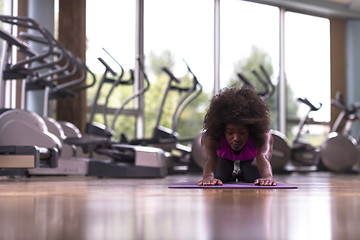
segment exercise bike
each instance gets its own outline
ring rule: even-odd
[[[273,153],[271,161],[272,166],[273,170],[281,172],[282,171],[315,171],[319,160],[319,148],[312,146],[308,143],[301,139],[302,130],[308,119],[311,112],[318,111],[322,106],[321,102],[319,107],[315,107],[307,98],[297,98],[299,102],[308,106],[309,110],[305,116],[301,119],[298,125],[298,130],[296,135],[291,145],[288,141],[287,137],[279,131],[275,130],[270,130],[274,140],[273,145]],[[265,89],[270,89],[269,91],[265,91],[261,96],[265,101],[273,95],[275,91],[275,87],[272,83],[269,75],[266,71],[264,67],[260,64],[260,69],[262,73],[265,77],[264,81],[257,72],[253,69],[253,73],[260,82]],[[269,86],[268,88],[264,85],[267,82]]]
[[[353,172],[354,165],[360,161],[360,152],[358,148],[358,143],[350,134],[351,129],[354,122],[359,120],[359,116],[357,112],[360,108],[360,103],[353,104],[350,108],[345,105],[343,101],[340,93],[338,92],[335,99],[332,100],[332,105],[340,110],[341,110],[332,128],[331,133],[329,133],[328,137],[321,146],[320,153],[320,161],[319,166],[320,170],[327,170],[335,172]],[[345,124],[342,130],[340,130],[340,125],[345,119]]]
[[[288,164],[290,160],[291,156],[291,152],[290,145],[285,134],[284,134],[277,130],[271,129],[270,132],[273,138],[273,152],[271,161],[272,169],[275,171],[283,171]],[[262,65],[260,65],[260,70],[263,76],[263,77],[253,68],[252,73],[260,84],[264,90],[260,92],[257,91],[259,96],[265,101],[272,97],[274,94],[276,89],[270,78],[270,76]],[[255,88],[254,84],[241,73],[237,73],[239,79],[246,85],[252,87],[254,90]]]
[[[316,170],[316,166],[319,160],[319,149],[312,146],[301,139],[302,130],[308,119],[310,112],[317,111],[321,108],[322,104],[318,107],[315,107],[307,98],[297,98],[298,101],[308,106],[309,110],[299,123],[298,127],[298,131],[291,145],[286,136],[278,130],[269,130],[273,138],[273,153],[271,161],[271,164],[274,171],[283,171]],[[265,77],[265,81],[255,69],[251,71],[264,89],[259,95],[264,101],[272,97],[275,91],[275,87],[271,81],[270,76],[262,65],[260,65],[261,74]],[[238,76],[245,85],[249,85],[254,88],[250,81],[242,74],[238,74]]]

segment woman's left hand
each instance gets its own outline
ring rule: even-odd
[[[254,183],[255,185],[266,186],[276,186],[277,184],[275,180],[271,177],[266,177],[268,178],[260,178],[255,180]]]

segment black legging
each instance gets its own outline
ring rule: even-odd
[[[219,179],[224,183],[232,181],[232,175],[234,168],[234,161],[228,160],[229,159],[224,159],[219,157],[217,167],[215,173],[215,178]],[[253,161],[254,160],[249,160],[247,161],[240,161],[240,172],[239,181],[252,182],[261,177],[259,172],[256,166],[251,165]]]

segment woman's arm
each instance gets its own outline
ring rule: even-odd
[[[203,179],[199,181],[198,185],[223,185],[222,181],[219,179],[215,179],[214,175],[217,165],[218,158],[216,152],[216,142],[211,138],[205,134],[203,134],[201,140],[201,153],[202,157],[205,162],[203,170]]]
[[[257,167],[262,177],[258,179],[255,180],[254,184],[267,186],[276,185],[276,181],[274,181],[272,172],[272,168],[270,162],[272,156],[273,144],[273,140],[272,136],[270,132],[267,132],[264,136],[265,138],[263,146],[262,146],[258,149],[258,153],[256,159],[256,161]]]

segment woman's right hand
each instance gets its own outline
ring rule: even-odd
[[[203,177],[203,179],[198,182],[198,185],[201,186],[208,186],[219,185],[223,185],[222,181],[219,179],[217,179],[213,177]]]

